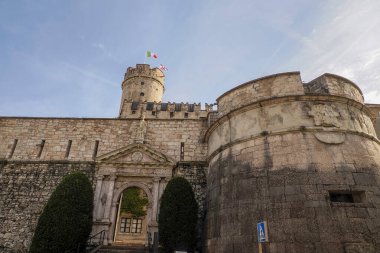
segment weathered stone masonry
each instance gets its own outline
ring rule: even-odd
[[[217,99],[218,110],[208,103],[202,111],[200,104],[162,102],[164,79],[161,71],[139,63],[135,68],[129,68],[123,79],[119,118],[111,119],[0,117],[0,252],[26,251],[29,246],[38,217],[52,192],[63,176],[73,171],[84,171],[93,182],[95,202],[93,233],[106,229],[105,244],[125,243],[146,244],[153,243],[157,235],[157,221],[160,199],[168,181],[174,175],[186,177],[193,187],[199,206],[199,243],[196,248],[212,253],[221,252],[255,252],[257,245],[256,223],[263,218],[268,222],[270,242],[266,245],[268,252],[380,252],[380,142],[375,134],[379,133],[380,105],[365,105],[360,89],[349,80],[332,74],[325,74],[308,83],[302,83],[299,72],[291,72],[259,78],[231,89]],[[149,200],[142,234],[131,236],[120,232],[120,219],[118,209],[121,193],[128,187],[139,187]],[[352,196],[352,203],[334,201],[335,196]]]

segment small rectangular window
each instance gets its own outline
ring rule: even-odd
[[[174,116],[174,112],[170,112],[170,118],[173,118]]]
[[[188,113],[186,111],[184,114],[184,118],[188,118]]]
[[[329,198],[331,202],[340,203],[361,203],[365,202],[365,192],[363,191],[329,191]]]
[[[131,105],[131,110],[133,111],[138,109],[139,102],[135,101],[133,101]]]
[[[130,232],[131,224],[131,218],[123,218],[121,219],[120,228],[120,232],[126,233],[130,233],[131,231]]]
[[[127,233],[141,233],[142,229],[142,219],[136,218],[121,218],[120,227],[120,232]]]
[[[155,116],[156,114],[156,112],[154,111],[152,111],[152,115]]]

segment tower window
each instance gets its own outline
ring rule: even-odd
[[[188,118],[188,113],[186,111],[184,114],[184,118]]]
[[[144,82],[141,82],[141,85],[144,85]]]
[[[140,96],[144,96],[144,93],[142,92],[141,91]]]
[[[131,105],[131,110],[137,110],[139,105],[139,102],[133,101]]]
[[[173,118],[174,116],[174,112],[170,112],[170,118]]]

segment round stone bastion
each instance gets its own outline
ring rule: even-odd
[[[380,147],[368,109],[364,104],[362,92],[353,82],[337,75],[325,74],[307,83],[302,82],[300,72],[288,72],[260,78],[243,84],[228,91],[218,98],[218,112],[217,119],[206,132],[205,138],[209,146],[208,159],[207,242],[208,252],[229,253],[258,252],[258,243],[257,222],[266,221],[268,230],[268,242],[262,243],[263,252],[277,253],[294,252],[352,253],[362,252],[371,253],[380,252]]]

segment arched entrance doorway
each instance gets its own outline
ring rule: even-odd
[[[114,244],[145,245],[147,241],[148,233],[148,208],[149,200],[147,195],[144,190],[136,186],[131,186],[125,189],[124,189],[120,196],[118,203],[117,217],[114,235]]]

